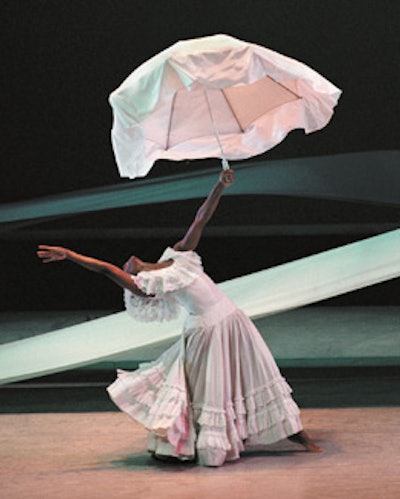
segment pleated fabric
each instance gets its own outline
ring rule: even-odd
[[[116,404],[132,418],[145,426],[149,431],[148,447],[150,451],[160,455],[173,456],[183,460],[197,459],[199,464],[207,466],[220,466],[226,461],[238,459],[245,446],[267,445],[285,438],[302,430],[299,410],[291,395],[291,389],[281,374],[268,348],[253,323],[227,298],[221,300],[202,315],[190,315],[186,321],[182,337],[156,361],[143,365],[135,372],[119,371],[117,380],[107,389]]]

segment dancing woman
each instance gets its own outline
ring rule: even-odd
[[[204,228],[216,209],[224,189],[233,183],[233,170],[226,170],[221,176],[200,208],[185,236],[172,247],[166,249],[157,263],[148,263],[132,255],[122,269],[112,264],[79,254],[66,248],[41,245],[37,253],[44,263],[68,260],[92,271],[102,273],[124,289],[126,310],[139,321],[162,321],[175,318],[183,306],[188,313],[180,339],[154,362],[142,365],[134,372],[118,371],[118,379],[107,388],[110,396],[119,408],[148,429],[148,448],[155,458],[188,461],[197,460],[200,465],[219,466],[226,461],[238,459],[245,447],[269,444],[287,438],[314,452],[320,451],[303,429],[298,408],[291,396],[291,390],[281,374],[270,352],[253,323],[216,285],[204,272],[200,258],[195,252]]]

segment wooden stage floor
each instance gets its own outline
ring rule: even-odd
[[[367,408],[307,409],[302,411],[304,425],[324,451],[320,454],[306,453],[289,442],[282,442],[266,449],[245,453],[239,461],[227,464],[220,468],[204,468],[193,465],[167,465],[153,461],[146,451],[146,431],[120,412],[1,414],[0,419],[0,497],[6,499],[72,499],[111,499],[115,498],[154,499],[187,499],[208,498],[251,499],[260,498],[283,499],[396,499],[400,497],[400,407],[372,407]]]

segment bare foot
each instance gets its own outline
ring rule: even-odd
[[[310,452],[323,452],[323,449],[315,444],[309,436],[304,430],[303,430],[298,433],[295,434],[288,437],[289,440],[293,442],[298,443],[304,447],[304,448]]]

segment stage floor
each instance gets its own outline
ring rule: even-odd
[[[9,499],[41,498],[76,499],[116,498],[187,499],[208,498],[251,499],[256,498],[289,499],[397,499],[400,491],[400,407],[374,407],[370,408],[306,409],[302,411],[303,423],[324,451],[320,454],[307,453],[289,442],[283,442],[267,449],[245,453],[239,461],[227,464],[220,468],[204,468],[193,465],[167,465],[153,461],[146,451],[146,431],[119,412],[0,414],[0,496]]]
[[[146,431],[117,410],[105,392],[105,388],[115,377],[114,370],[79,370],[0,387],[0,499],[106,499],[123,498],[146,499],[262,499],[398,499],[400,495],[400,379],[396,365],[399,354],[398,326],[398,307],[362,308],[335,308],[311,307],[268,318],[271,331],[267,342],[280,361],[283,372],[293,389],[295,399],[302,408],[304,426],[324,449],[323,454],[309,454],[287,441],[265,449],[245,453],[240,460],[217,468],[202,468],[195,465],[166,465],[153,461],[146,451]],[[72,321],[82,322],[94,317],[53,314],[34,318],[31,314],[12,315],[0,327],[0,341],[12,341],[67,325]]]

